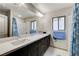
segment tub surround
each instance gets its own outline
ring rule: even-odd
[[[51,34],[46,34],[39,33],[35,34],[27,34],[29,35],[25,34],[19,37],[9,37],[1,39],[0,40],[0,55],[7,55],[12,52],[17,50],[23,47],[31,44],[36,41],[40,40],[45,37],[50,35]],[[1,41],[2,41],[2,42],[1,43]]]

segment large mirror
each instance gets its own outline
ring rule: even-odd
[[[19,17],[13,17],[12,20],[12,36],[20,36],[18,37],[22,36],[35,33],[37,32],[37,20],[31,20],[23,19]]]

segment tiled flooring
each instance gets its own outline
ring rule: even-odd
[[[62,50],[55,48],[51,47],[50,46],[44,55],[45,56],[67,56],[67,51]]]
[[[66,40],[58,40],[54,41],[53,39],[53,42],[54,46],[61,48],[67,49],[67,44]]]

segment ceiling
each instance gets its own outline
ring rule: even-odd
[[[13,10],[14,11],[13,14],[15,16],[19,16],[24,18],[27,17],[35,16],[35,14],[28,9],[27,6],[19,5],[15,3],[0,3],[0,9],[3,10]]]
[[[27,17],[31,17],[32,15],[32,17],[38,15],[36,13],[37,11],[41,13],[41,14],[45,14],[52,11],[58,10],[62,8],[71,7],[73,5],[69,3],[34,3],[30,4],[32,3],[28,4],[30,3],[25,3],[25,6],[24,4],[10,3],[0,3],[0,9],[5,10],[12,10],[16,13],[14,13],[15,16],[19,15],[23,17],[23,18]]]
[[[57,10],[64,8],[71,7],[73,5],[70,3],[34,3],[33,5],[42,12],[45,13],[46,13]]]

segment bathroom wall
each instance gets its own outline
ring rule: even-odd
[[[29,34],[30,32],[30,22],[28,21],[26,21],[25,24],[26,33]]]

